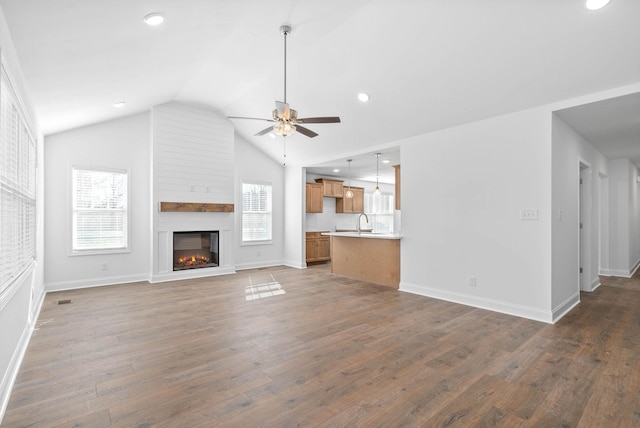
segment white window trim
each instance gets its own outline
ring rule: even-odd
[[[114,254],[120,254],[131,253],[131,207],[132,183],[131,168],[127,167],[110,167],[82,164],[69,164],[67,169],[68,171],[68,180],[67,187],[68,191],[67,204],[69,214],[68,217],[68,231],[67,236],[68,242],[67,247],[68,251],[68,255],[73,257],[78,256],[103,255]],[[110,172],[121,172],[127,174],[127,246],[123,248],[106,249],[76,250],[73,249],[73,168],[97,171]]]
[[[273,220],[273,184],[270,182],[258,180],[248,179],[241,179],[240,184],[240,209],[239,230],[240,246],[252,246],[269,245],[273,244],[273,233],[274,229]],[[271,187],[272,208],[271,215],[271,239],[264,240],[244,241],[242,228],[244,211],[242,190],[243,184],[267,185]]]

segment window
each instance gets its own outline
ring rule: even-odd
[[[128,174],[127,170],[118,170],[72,167],[72,252],[126,250],[128,245],[128,198],[127,194]]]
[[[36,256],[36,178],[37,174],[36,141],[22,106],[3,65],[0,80],[0,252],[0,298],[19,276],[27,270]]]
[[[245,243],[270,241],[272,238],[272,186],[269,184],[252,183],[242,182],[242,242]]]
[[[370,224],[374,231],[382,233],[393,233],[394,231],[393,223],[394,209],[394,195],[382,194],[376,195],[372,193],[366,192],[364,202],[364,210],[368,217]]]

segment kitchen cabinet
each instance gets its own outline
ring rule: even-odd
[[[343,198],[343,180],[338,180],[323,178],[319,178],[315,180],[317,184],[318,183],[322,184],[323,188],[323,197]]]
[[[322,232],[306,232],[306,262],[313,262],[330,260],[330,237],[321,235]]]
[[[323,213],[323,188],[322,184],[316,183],[306,183],[306,213]]]
[[[401,207],[401,199],[400,195],[401,189],[401,182],[400,180],[401,176],[401,172],[400,165],[394,165],[395,173],[395,209],[400,211]]]
[[[360,213],[364,212],[364,188],[351,186],[351,189],[353,193],[353,198],[349,198],[343,197],[336,200],[336,213]],[[350,188],[346,187],[343,187],[344,193]]]

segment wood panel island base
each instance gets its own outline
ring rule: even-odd
[[[364,233],[360,234],[347,232],[343,233],[327,233],[331,238],[331,272],[337,274],[398,289],[400,280],[400,235],[381,235]]]

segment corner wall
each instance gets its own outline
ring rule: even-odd
[[[502,116],[412,138],[401,142],[402,190],[401,290],[547,322],[553,322],[551,299],[551,198],[551,132],[550,113],[540,110],[531,110]],[[538,220],[520,220],[521,209],[537,210]],[[470,286],[471,277],[475,277],[475,286]]]
[[[51,291],[147,280],[149,276],[150,255],[148,242],[150,238],[149,208],[149,161],[150,117],[149,112],[79,128],[45,137],[44,161],[47,166],[45,174],[45,268],[44,277],[47,291]],[[128,169],[130,173],[130,251],[126,253],[95,255],[71,255],[71,180],[71,168],[75,165]],[[107,263],[108,269],[103,271],[103,263]]]

